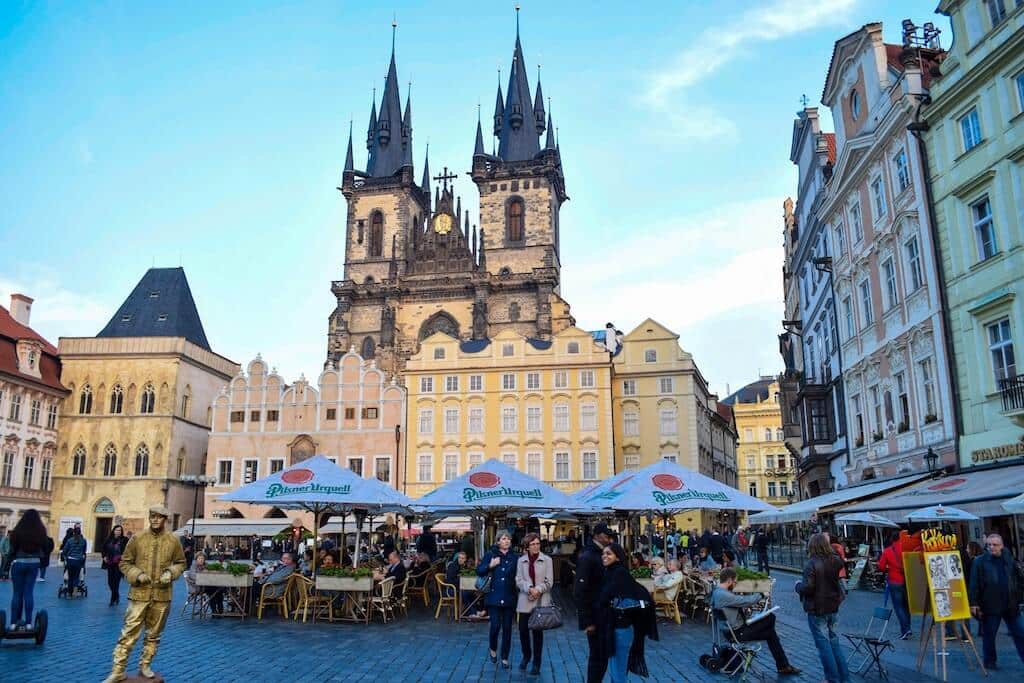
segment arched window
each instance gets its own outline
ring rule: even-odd
[[[180,477],[185,474],[186,453],[184,448],[179,450],[179,454],[177,458],[177,476]]]
[[[124,393],[121,385],[117,384],[111,390],[109,414],[121,414],[123,410]]]
[[[379,211],[373,213],[371,217],[369,248],[369,257],[378,257],[382,256],[383,250],[383,232],[384,225],[383,214]]]
[[[155,407],[155,400],[156,394],[155,390],[151,384],[147,384],[142,391],[140,405],[140,413],[145,414],[153,414]]]
[[[507,209],[507,239],[511,242],[521,242],[524,238],[524,216],[525,212],[523,200],[519,198],[514,198],[509,201]]]
[[[784,441],[784,433],[783,429],[777,427],[776,432],[776,440],[780,441]]]
[[[79,414],[91,414],[92,408],[92,391],[90,386],[87,383],[82,389],[80,395]]]
[[[191,405],[191,391],[190,386],[187,386],[181,398],[181,416],[187,419],[189,418]]]
[[[104,454],[104,459],[103,474],[107,477],[112,477],[116,475],[117,463],[117,452],[116,447],[112,444],[108,444],[105,449]]]
[[[368,336],[363,339],[361,350],[361,355],[365,361],[365,359],[371,359],[375,357],[375,349],[376,345],[374,339]]]
[[[765,435],[764,440],[767,441],[771,441],[772,439],[772,431],[770,428],[766,428],[765,431]]]
[[[141,444],[137,449],[135,459],[135,476],[148,476],[149,456],[149,449],[145,444]]]
[[[72,476],[82,476],[85,474],[86,458],[86,451],[84,446],[80,444],[74,449],[72,460]]]

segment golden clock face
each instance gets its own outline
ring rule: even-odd
[[[436,233],[442,235],[447,234],[451,231],[452,225],[452,219],[450,215],[442,213],[436,216],[433,221],[433,227]]]

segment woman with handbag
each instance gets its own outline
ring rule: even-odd
[[[122,525],[115,525],[103,545],[101,554],[103,566],[107,572],[108,586],[110,590],[110,599],[109,606],[119,605],[119,586],[122,575],[119,565],[127,542]]]
[[[543,644],[543,630],[556,627],[555,622],[560,625],[560,615],[556,616],[548,613],[558,608],[551,606],[551,597],[550,592],[554,582],[553,563],[549,556],[541,552],[541,542],[538,533],[528,533],[523,540],[526,553],[519,557],[516,576],[516,584],[519,591],[517,607],[521,647],[523,659],[518,667],[525,671],[532,661],[532,667],[528,675],[534,676],[540,674]],[[536,618],[532,615],[538,607]]]
[[[479,589],[486,594],[484,602],[488,609],[490,622],[489,635],[489,656],[492,663],[497,662],[498,654],[498,636],[501,632],[501,663],[503,668],[510,669],[511,630],[517,599],[516,578],[517,556],[511,549],[512,538],[508,532],[504,530],[498,533],[495,545],[482,558],[477,568],[478,584],[483,584]]]

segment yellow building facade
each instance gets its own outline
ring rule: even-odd
[[[407,425],[408,429],[406,493],[416,498],[493,457],[559,489],[571,492],[614,473],[612,437],[611,371],[608,352],[586,331],[569,326],[546,341],[527,337],[506,329],[489,340],[461,341],[443,333],[435,333],[422,341],[419,351],[410,358],[403,375],[408,395]]]
[[[797,495],[795,456],[787,448],[784,436],[779,398],[780,387],[776,377],[763,377],[726,398],[724,402],[732,406],[738,435],[739,489],[774,506],[787,505],[790,501],[789,494]]]

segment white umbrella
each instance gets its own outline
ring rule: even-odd
[[[1019,514],[1024,513],[1024,493],[1018,496],[1002,503],[1002,507],[1007,511],[1014,514]]]
[[[958,508],[940,505],[931,506],[912,512],[907,515],[908,520],[916,522],[933,521],[974,521],[979,520],[979,517]]]
[[[581,505],[567,494],[512,468],[495,459],[490,459],[456,478],[429,492],[414,502],[412,506],[416,511],[435,512],[462,512],[471,511],[486,512],[524,510],[543,511],[571,509]]]
[[[887,518],[877,514],[869,512],[860,512],[858,513],[849,513],[836,516],[835,521],[840,523],[849,524],[858,524],[868,526],[873,526],[893,528],[899,528],[899,524]]]

